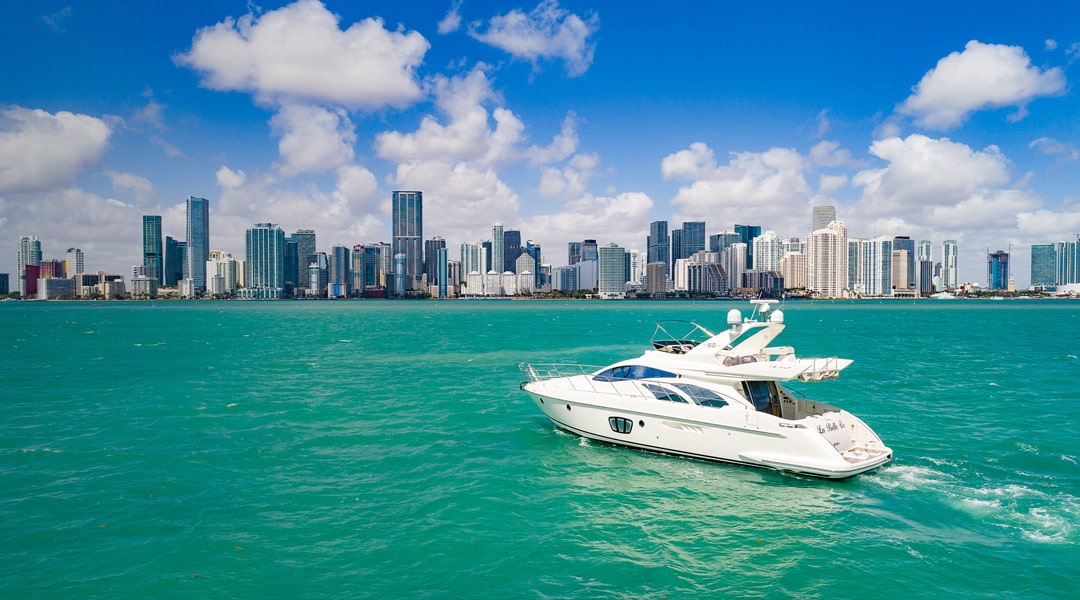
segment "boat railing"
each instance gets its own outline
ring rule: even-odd
[[[576,376],[581,375],[591,375],[602,367],[586,365],[565,363],[566,364],[542,364],[518,363],[519,369],[529,382],[543,381],[551,379]]]
[[[814,358],[805,358],[800,360],[809,361],[812,363],[811,367],[804,371],[798,378],[802,381],[812,382],[837,379],[841,369],[839,357],[833,356],[834,357]]]
[[[592,375],[603,367],[577,364],[542,364],[518,363],[519,368],[525,379],[521,385],[531,382],[536,382],[554,379],[565,379],[568,386],[577,390],[603,394],[632,397],[647,396],[651,395],[642,389],[640,382],[633,380],[596,378]]]

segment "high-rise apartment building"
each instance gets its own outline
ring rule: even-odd
[[[747,252],[746,263],[747,270],[751,270],[756,269],[753,253],[753,240],[761,235],[761,227],[757,226],[736,224],[734,227],[735,233],[739,234],[741,242],[746,245]]]
[[[423,210],[422,191],[394,191],[392,198],[392,235],[393,253],[395,257],[399,254],[404,255],[404,274],[395,273],[395,278],[404,275],[404,279],[399,281],[407,289],[395,289],[395,293],[402,294],[409,290],[422,290],[423,272],[423,240],[422,236]]]
[[[820,296],[830,298],[841,297],[848,280],[848,253],[847,228],[842,222],[833,221],[828,227],[812,232],[807,241],[808,269],[807,289]]]
[[[582,242],[568,242],[568,265],[573,265],[582,261]]]
[[[349,247],[342,244],[333,245],[329,260],[329,285],[333,287],[332,291],[328,292],[329,297],[348,297],[352,295],[351,251]]]
[[[677,260],[687,258],[683,255],[682,232],[681,228],[670,231],[671,247],[670,249],[671,263],[673,266]]]
[[[958,274],[957,270],[958,260],[958,246],[956,240],[944,240],[942,247],[942,263],[941,274],[942,284],[945,290],[953,290],[958,288]]]
[[[506,270],[505,258],[504,229],[500,223],[495,223],[492,227],[491,244],[492,248],[491,255],[491,271],[500,274]]]
[[[36,236],[22,236],[19,241],[19,248],[17,257],[19,288],[20,297],[26,297],[31,287],[36,294],[36,285],[37,273],[35,269],[33,285],[28,287],[28,279],[26,266],[38,267],[42,259],[41,243]]]
[[[606,246],[598,248],[598,294],[601,299],[607,299],[624,298],[626,289],[625,249],[614,243],[610,243]]]
[[[704,220],[697,222],[684,222],[682,227],[681,242],[682,249],[680,258],[691,258],[695,253],[706,250],[706,233]]]
[[[989,290],[1004,290],[1008,288],[1009,284],[1009,253],[1001,250],[987,254],[987,277]]]
[[[1057,283],[1057,256],[1055,244],[1039,244],[1031,246],[1031,267],[1030,284],[1032,288],[1046,289],[1054,287]]]
[[[709,236],[709,252],[721,252],[732,244],[741,242],[741,235],[731,231],[714,234]]]
[[[916,271],[915,267],[916,257],[916,252],[915,241],[907,236],[895,236],[893,242],[893,250],[906,252],[905,258],[906,262],[904,266],[906,273],[900,274],[899,280],[905,281],[907,289],[914,289],[916,282]]]
[[[461,243],[460,258],[462,273],[463,277],[473,272],[481,274],[485,273],[487,260],[485,248],[482,242],[478,241],[473,241]]]
[[[308,269],[310,257],[315,254],[317,250],[316,241],[316,234],[314,230],[308,229],[299,229],[287,238],[296,244],[296,286],[302,288],[307,289],[311,287],[310,274]],[[286,270],[291,270],[291,264]]]
[[[66,255],[66,259],[65,272],[67,277],[74,277],[85,272],[85,257],[83,251],[78,248],[68,248]]]
[[[284,259],[285,237],[284,232],[276,225],[269,223],[258,223],[246,231],[246,250],[245,281],[249,291],[247,297],[262,299],[280,299],[284,291]]]
[[[503,234],[503,258],[505,269],[503,270],[516,273],[516,262],[522,251],[520,230],[514,229],[506,229]]]
[[[1077,240],[1070,242],[1061,242],[1055,243],[1055,247],[1057,271],[1056,280],[1057,285],[1064,285],[1080,283],[1080,235]]]
[[[594,239],[585,239],[582,243],[582,262],[591,261],[597,261],[599,258],[597,241]]]
[[[187,246],[186,242],[176,240],[170,236],[166,236],[165,243],[164,280],[164,286],[174,287],[177,286],[179,281],[183,279],[183,273]]]
[[[143,215],[143,266],[147,268],[147,276],[157,280],[159,285],[165,285],[164,250],[161,215]]]
[[[770,230],[754,239],[753,244],[754,248],[752,253],[755,258],[755,270],[760,271],[774,271],[778,270],[780,261],[784,254],[782,242],[774,231]]]
[[[647,263],[664,262],[667,266],[665,273],[670,270],[671,263],[670,254],[670,241],[667,221],[655,221],[650,224],[650,232],[647,238]],[[665,291],[661,290],[657,293],[662,293]]]
[[[204,198],[190,196],[187,198],[186,217],[187,249],[185,254],[184,273],[184,278],[192,280],[194,288],[199,291],[206,291],[206,262],[209,258],[210,244],[209,201]]]
[[[810,231],[814,231],[825,228],[833,221],[837,220],[836,213],[836,207],[828,205],[813,206],[812,213],[812,226]]]
[[[440,248],[446,249],[446,241],[441,237],[437,236],[424,242],[424,271],[428,286],[436,286],[440,284],[439,273],[439,263],[438,252]]]

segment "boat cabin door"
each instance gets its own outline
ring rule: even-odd
[[[756,428],[758,424],[759,413],[765,413],[780,417],[780,402],[779,391],[775,383],[771,381],[743,381],[744,393],[756,410],[747,412],[747,425]]]

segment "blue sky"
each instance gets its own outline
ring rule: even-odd
[[[211,200],[211,246],[243,257],[243,231],[256,221],[317,230],[319,247],[390,240],[389,197],[394,189],[421,189],[425,195],[424,235],[446,237],[454,259],[460,242],[487,238],[495,221],[542,245],[547,263],[566,264],[566,242],[590,238],[644,250],[649,221],[706,221],[708,234],[748,223],[805,240],[814,204],[834,204],[851,237],[901,235],[933,240],[936,259],[943,239],[960,241],[960,280],[986,283],[985,251],[1013,248],[1013,272],[1020,286],[1029,281],[1030,244],[1075,239],[1080,226],[1080,109],[1073,82],[1080,74],[1080,5],[1074,2],[1014,2],[805,3],[666,2],[662,4],[588,1],[533,2],[300,0],[296,2],[17,2],[0,13],[0,251],[0,271],[15,272],[18,236],[39,236],[45,258],[61,258],[70,245],[84,249],[88,269],[126,273],[141,260],[141,215],[161,214],[166,235],[184,239],[183,199],[192,194]]]

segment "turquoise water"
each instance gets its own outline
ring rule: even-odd
[[[1065,301],[870,303],[787,303],[787,331],[777,340],[804,355],[839,355],[857,360],[838,381],[801,386],[803,392],[840,405],[866,420],[894,450],[897,458],[882,470],[838,483],[603,446],[557,431],[518,389],[520,361],[602,364],[640,353],[659,319],[682,317],[720,330],[733,303],[387,302],[293,303],[0,303],[0,558],[0,596],[5,598],[160,597],[400,598],[459,597],[594,598],[787,597],[810,598],[1074,598],[1080,566],[1080,303]]]

